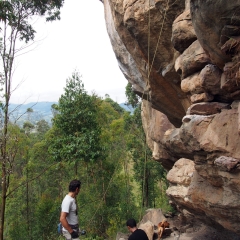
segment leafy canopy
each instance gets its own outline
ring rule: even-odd
[[[82,160],[87,161],[95,161],[100,155],[101,150],[100,143],[100,139],[101,129],[98,123],[98,112],[100,101],[95,95],[90,96],[87,93],[82,82],[81,77],[78,72],[75,71],[67,81],[64,94],[60,97],[58,105],[54,106],[56,111],[58,112],[53,120],[53,125],[55,129],[55,134],[52,145],[50,149],[51,153],[53,154],[55,159],[62,160],[67,160],[78,161]]]
[[[136,108],[139,104],[140,106],[141,100],[141,99],[133,90],[132,84],[130,83],[128,83],[125,89],[125,94],[127,98],[127,103],[125,104],[130,105],[134,108]]]
[[[60,8],[63,6],[64,0],[50,0],[52,1],[46,0],[11,0],[9,1],[0,1],[0,19],[6,24],[11,27],[14,32],[19,33],[19,39],[27,42],[34,39],[35,31],[32,26],[28,21],[32,16],[41,16],[46,15],[46,21],[60,20]]]

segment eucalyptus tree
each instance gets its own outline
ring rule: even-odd
[[[133,88],[131,83],[128,83],[125,89],[125,94],[127,98],[127,103],[125,104],[130,105],[134,108],[135,108],[141,103],[141,99],[138,95],[134,93]]]
[[[3,240],[4,225],[6,202],[6,196],[9,185],[9,176],[12,170],[12,160],[8,147],[10,137],[8,132],[9,120],[9,106],[11,95],[13,91],[12,84],[14,69],[14,64],[16,57],[17,57],[26,50],[26,48],[31,41],[34,41],[36,31],[34,29],[31,23],[33,16],[46,16],[46,20],[49,21],[60,19],[60,8],[63,6],[64,0],[53,0],[49,1],[43,0],[10,0],[8,1],[0,1],[0,46],[1,68],[0,83],[3,87],[1,103],[1,127],[0,125],[1,133],[0,145],[1,159],[1,204],[0,227],[0,240]]]
[[[77,166],[79,162],[93,162],[99,159],[102,153],[100,143],[101,126],[98,122],[98,111],[100,103],[100,99],[95,95],[89,95],[85,89],[79,73],[75,71],[72,75],[72,77],[67,79],[65,88],[64,89],[64,94],[62,94],[58,102],[58,105],[53,107],[58,111],[53,120],[53,130],[55,130],[55,135],[49,145],[49,150],[56,161],[67,161],[75,165],[75,172],[77,175]]]
[[[36,123],[37,136],[41,138],[42,139],[44,138],[44,134],[50,129],[50,127],[47,121],[43,119],[39,121]]]
[[[83,178],[83,183],[79,200],[79,204],[82,210],[80,216],[80,221],[84,226],[90,236],[100,236],[111,240],[118,230],[124,225],[127,218],[134,215],[137,211],[134,199],[134,194],[132,194],[132,188],[128,183],[128,172],[124,170],[128,156],[126,149],[126,144],[123,117],[125,110],[120,107],[118,103],[107,97],[101,103],[98,113],[98,122],[101,126],[101,133],[100,137],[101,146],[104,150],[105,156],[92,164],[89,164],[88,172]]]
[[[170,207],[166,202],[168,201],[166,197],[166,192],[160,192],[165,190],[166,182],[166,173],[164,169],[161,164],[157,162],[152,159],[152,153],[147,145],[146,140],[146,136],[144,132],[142,124],[141,111],[141,99],[133,92],[131,84],[128,84],[126,88],[126,94],[128,101],[128,105],[135,107],[134,114],[124,114],[125,128],[128,132],[127,143],[127,148],[131,155],[133,163],[133,172],[134,178],[136,182],[140,187],[141,193],[140,205],[143,208],[156,207],[158,204],[158,208],[164,206],[166,209]],[[159,184],[163,184],[162,185],[160,190]],[[159,206],[158,202],[162,205]]]

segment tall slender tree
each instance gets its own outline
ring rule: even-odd
[[[156,203],[156,199],[160,197],[160,190],[158,186],[160,182],[166,183],[166,173],[164,169],[161,164],[153,160],[151,151],[147,145],[146,140],[146,136],[144,132],[142,124],[141,111],[141,102],[139,97],[133,92],[131,84],[128,84],[126,88],[126,95],[128,100],[127,104],[136,107],[133,114],[124,114],[125,128],[129,133],[127,140],[127,148],[131,155],[133,163],[133,173],[135,180],[140,187],[141,193],[141,200],[140,198],[142,208],[156,207]],[[163,195],[161,201],[157,201],[157,202],[161,202],[162,206],[167,207],[165,208],[171,207],[164,203],[168,200]],[[162,194],[166,196],[166,193]]]
[[[1,103],[1,117],[2,117],[0,146],[1,162],[1,204],[0,227],[0,240],[3,240],[6,200],[6,196],[9,185],[8,179],[12,169],[12,160],[8,147],[10,137],[8,132],[9,120],[9,105],[12,92],[12,84],[15,58],[24,50],[29,42],[34,40],[35,35],[35,31],[31,23],[31,17],[47,15],[47,21],[55,20],[60,18],[60,13],[59,9],[62,7],[64,0],[54,0],[50,1],[40,0],[11,0],[7,1],[0,1],[0,55],[2,63],[2,68],[0,72],[2,72],[1,79],[1,83],[3,86],[3,91]],[[18,41],[24,42],[24,44],[19,47]]]

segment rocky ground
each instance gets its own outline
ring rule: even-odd
[[[215,231],[217,230],[206,227],[201,227],[203,228],[197,230],[191,229],[187,229],[189,230],[185,233],[181,233],[180,235],[173,232],[170,236],[163,236],[162,239],[171,240],[236,240],[240,239],[240,237],[232,236],[234,235],[230,234],[224,233],[220,231]],[[155,239],[157,240],[157,238],[153,238]]]
[[[138,227],[144,230],[147,234],[150,240],[158,240],[157,228],[157,224],[165,218],[170,224],[170,228],[165,229],[163,234],[161,240],[217,240],[240,240],[240,237],[235,234],[217,226],[215,228],[211,227],[206,224],[199,221],[193,216],[190,223],[189,221],[190,217],[186,222],[186,218],[184,218],[180,215],[177,214],[173,216],[170,214],[163,214],[161,209],[149,209],[146,214],[138,225]],[[127,240],[130,234],[117,233],[116,240]]]

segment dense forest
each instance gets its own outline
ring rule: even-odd
[[[27,121],[21,127],[9,122],[7,138],[7,154],[12,157],[7,163],[8,190],[6,196],[6,209],[4,235],[4,239],[57,239],[57,224],[59,220],[61,201],[67,192],[70,180],[77,178],[81,180],[82,186],[78,200],[80,226],[87,231],[87,235],[82,238],[87,239],[114,239],[118,231],[126,232],[125,225],[126,219],[132,217],[140,220],[146,208],[160,208],[170,210],[165,193],[166,186],[165,173],[160,164],[152,160],[150,149],[146,146],[145,137],[141,122],[141,116],[140,101],[135,103],[135,110],[133,114],[124,110],[115,102],[107,96],[103,99],[95,95],[88,95],[78,72],[74,72],[67,82],[64,93],[60,98],[58,104],[52,104],[52,110],[54,114],[51,128],[45,120],[41,120],[35,124]]]
[[[0,240],[27,240],[48,240],[62,238],[57,232],[57,225],[59,221],[61,201],[68,191],[68,185],[71,180],[76,178],[81,180],[82,184],[80,195],[78,196],[79,218],[81,228],[86,230],[87,234],[82,238],[87,239],[114,239],[118,231],[126,232],[125,221],[132,216],[139,221],[147,208],[161,208],[166,210],[170,208],[165,194],[166,184],[166,173],[159,163],[152,160],[150,150],[147,146],[141,120],[141,100],[131,90],[131,85],[126,86],[126,94],[130,105],[135,108],[134,113],[128,112],[107,96],[103,99],[95,94],[89,95],[85,89],[80,74],[76,71],[67,79],[65,89],[57,104],[52,105],[53,118],[50,125],[44,118],[36,122],[31,122],[32,108],[28,109],[26,113],[29,117],[20,125],[13,121],[10,114],[14,114],[14,109],[9,109],[12,92],[11,85],[14,70],[13,65],[15,58],[21,49],[16,47],[17,40],[22,41],[26,44],[34,40],[35,31],[28,21],[34,15],[42,16],[47,15],[47,22],[59,19],[59,10],[64,2],[59,0],[49,1],[34,1],[16,0],[12,1],[0,1],[0,13],[1,31],[0,47],[2,66],[0,77],[1,88],[0,121],[1,126],[0,139],[1,194],[0,205]]]

